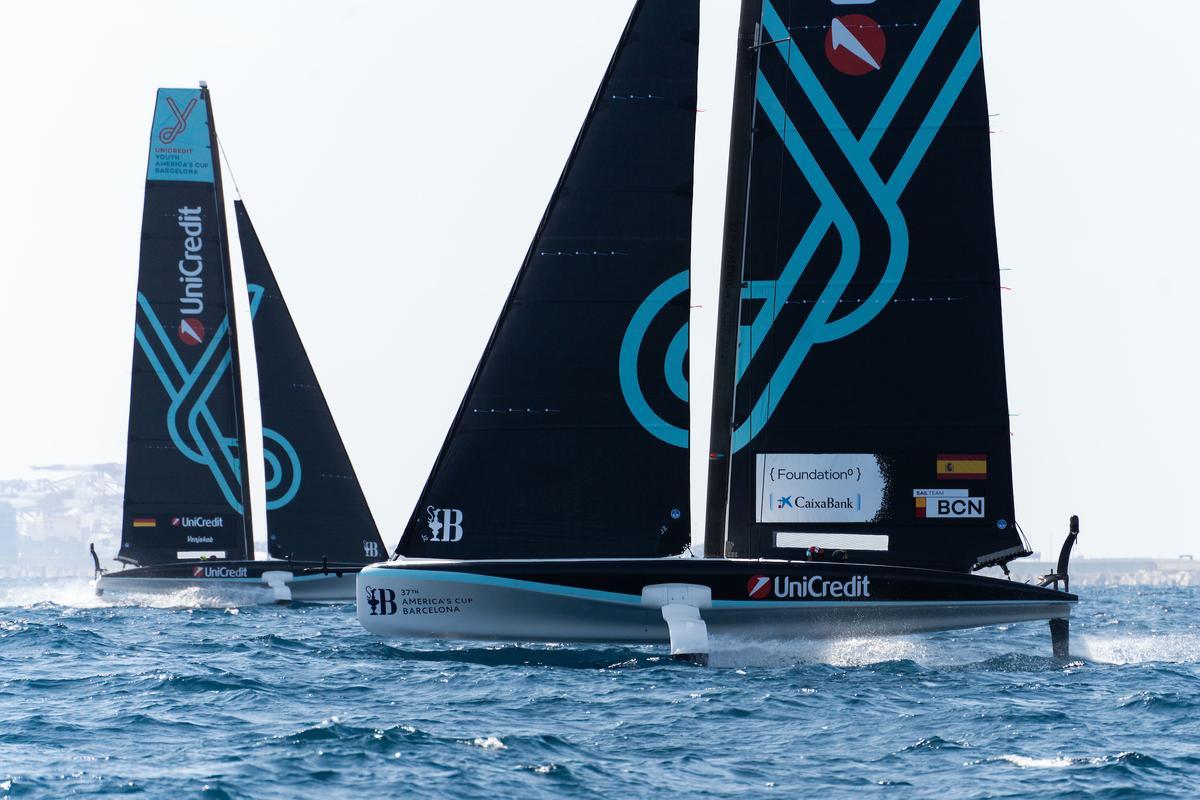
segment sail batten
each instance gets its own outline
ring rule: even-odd
[[[889,547],[851,554],[858,560],[969,570],[981,554],[1024,550],[1015,521],[986,105],[977,0],[908,0],[852,9],[786,0],[745,0],[741,39],[753,28],[760,45],[740,48],[715,385],[708,547],[742,556],[798,557],[786,543],[807,540],[798,533],[878,535]],[[942,458],[954,454],[975,456],[969,461]]]
[[[691,209],[699,13],[697,0],[640,0],[635,6],[520,271],[399,546],[401,555],[458,558],[670,556],[683,550],[689,540],[687,360]]]

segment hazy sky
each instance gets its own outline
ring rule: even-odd
[[[22,475],[32,463],[124,460],[142,189],[155,88],[209,81],[221,139],[389,547],[401,531],[501,307],[630,9],[632,0],[461,0],[457,2],[45,2],[7,6],[0,37],[3,252],[0,477]],[[992,112],[996,202],[1005,291],[1005,321],[1018,517],[1037,550],[1056,550],[1071,512],[1083,517],[1083,555],[1174,554],[1200,550],[1197,522],[1190,515],[1200,437],[1196,357],[1200,263],[1193,251],[1200,169],[1195,32],[1200,26],[1200,2],[1177,0],[1140,10],[1114,0],[984,0],[984,50]],[[703,0],[693,279],[692,378],[695,525],[701,531],[703,477],[737,8],[735,0]]]

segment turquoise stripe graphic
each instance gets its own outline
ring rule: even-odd
[[[245,512],[237,490],[241,488],[238,440],[225,434],[207,404],[231,366],[227,317],[223,320],[209,340],[195,366],[189,370],[145,295],[139,292],[136,300],[154,336],[148,336],[141,324],[135,325],[135,341],[147,359],[171,401],[165,422],[169,437],[179,452],[192,462],[207,466],[227,502],[239,515]],[[287,438],[269,428],[263,427],[264,453],[267,471],[267,509],[272,510],[284,506],[294,498],[300,487],[301,467],[297,452]],[[256,316],[264,293],[262,287],[250,284],[251,317]],[[214,360],[218,364],[204,384],[200,384],[203,372]],[[186,437],[182,431],[179,418],[186,413]],[[278,449],[283,455],[282,459],[271,448]]]
[[[795,46],[789,31],[770,0],[764,0],[762,18],[765,37],[773,43],[787,64],[793,80],[808,99],[885,222],[889,238],[888,257],[879,283],[858,307],[836,320],[829,319],[861,266],[862,244],[859,226],[762,71],[757,73],[755,91],[757,104],[821,203],[777,279],[745,281],[741,299],[764,301],[753,320],[740,328],[734,381],[739,384],[821,244],[833,229],[839,238],[841,255],[832,275],[742,423],[733,430],[732,451],[737,453],[765,428],[813,347],[850,336],[871,322],[891,300],[905,274],[909,253],[909,230],[898,202],[981,60],[980,35],[976,29],[889,179],[883,178],[870,159],[895,120],[961,4],[961,0],[941,0],[860,138],[855,136],[804,55]],[[648,431],[667,442],[686,447],[686,432],[665,424],[647,405],[636,383],[637,352],[654,315],[662,308],[665,284],[652,293],[634,315],[620,350],[621,385],[631,412]],[[671,366],[674,353],[668,352],[667,377],[673,392],[682,397],[681,377]]]

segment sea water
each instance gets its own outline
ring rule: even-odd
[[[108,796],[241,798],[348,797],[1002,797],[1198,797],[1200,788],[1200,587],[1126,587],[1085,589],[1073,626],[1073,659],[1052,660],[1045,622],[905,638],[771,643],[717,639],[710,668],[672,662],[661,647],[490,644],[378,639],[358,627],[351,606],[255,606],[258,596],[214,597],[188,593],[116,603],[95,599],[85,581],[0,581],[0,797]]]

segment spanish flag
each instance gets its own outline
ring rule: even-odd
[[[921,519],[926,517],[927,501],[927,497],[923,496],[918,496],[914,498],[915,504],[914,512],[916,518]]]
[[[133,518],[132,523],[134,528],[152,527],[156,527],[157,522],[156,518]]]
[[[936,478],[940,480],[984,480],[987,476],[987,454],[938,454],[936,464]]]

